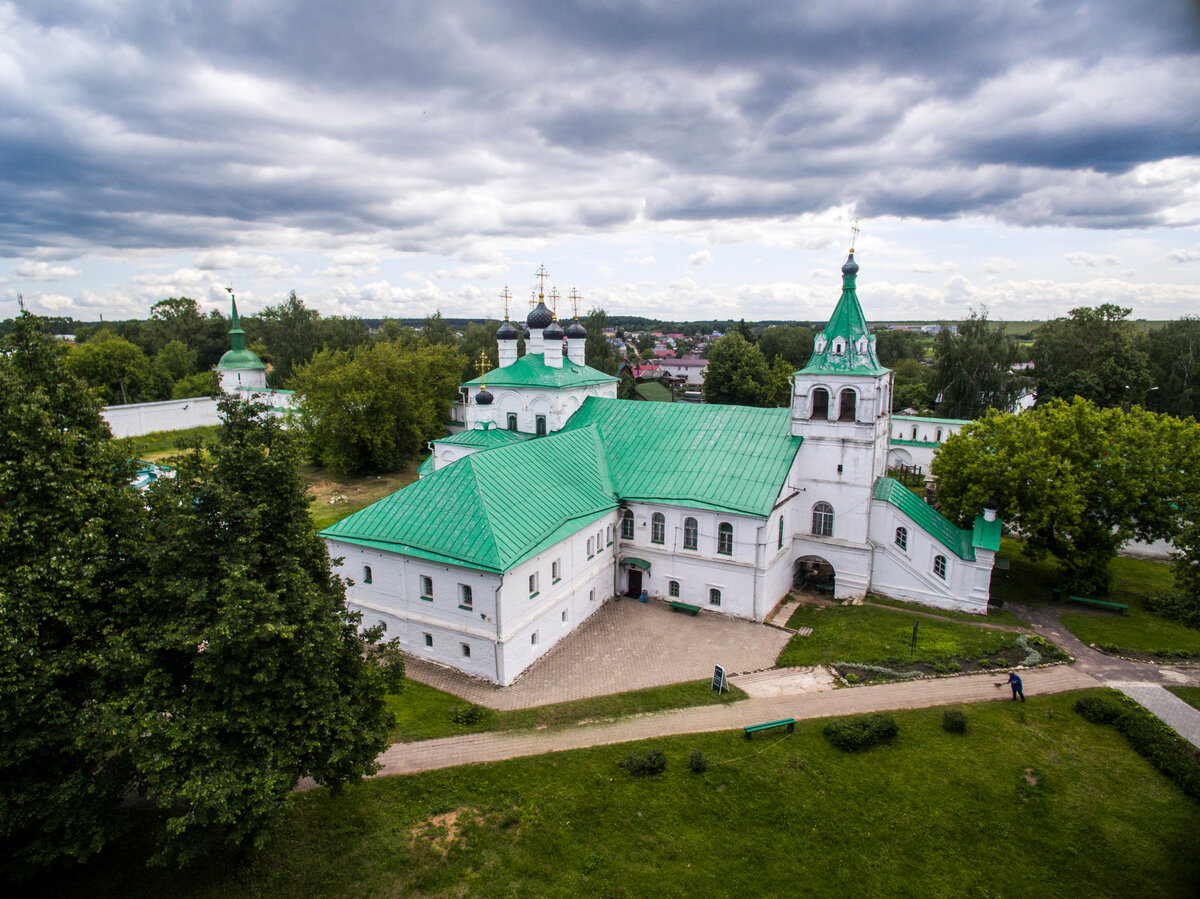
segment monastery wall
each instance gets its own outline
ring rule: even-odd
[[[104,407],[101,412],[116,439],[162,431],[182,430],[194,427],[214,425],[219,423],[217,400],[209,397],[198,397],[185,399]]]

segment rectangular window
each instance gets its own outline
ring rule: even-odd
[[[721,606],[721,590],[714,588],[710,588],[710,595],[709,599],[710,605],[717,606]]]
[[[669,583],[669,596],[677,599],[680,595],[680,586],[678,581],[672,580]]]
[[[433,638],[432,634],[428,633],[424,633],[424,645],[428,648],[433,648]]]
[[[561,619],[563,623],[566,623],[568,619],[568,613],[566,609],[561,612]]]
[[[538,641],[538,632],[536,631],[531,634],[531,645],[537,645]]]
[[[428,601],[432,601],[433,597],[433,586],[432,579],[427,576],[421,576],[421,599]]]
[[[652,517],[652,525],[651,542],[657,544],[665,544],[665,516],[660,513],[655,513]]]
[[[609,525],[606,531],[606,544],[610,547],[613,543],[613,527]]]
[[[510,431],[518,431],[518,426],[517,415],[514,413],[507,413],[507,429]]]
[[[718,539],[717,552],[720,554],[731,555],[733,551],[733,528],[731,524],[724,522],[718,526]]]
[[[542,415],[536,416],[535,428],[536,436],[546,436],[547,432],[547,423],[546,416]]]
[[[363,571],[363,582],[366,584],[372,584],[372,571],[370,566],[364,566]]]
[[[591,589],[589,592],[589,601],[594,603],[595,599],[595,589]]]
[[[904,527],[897,527],[895,534],[895,544],[902,550],[907,550],[907,529]]]
[[[461,649],[461,653],[464,658],[469,658],[471,655],[471,648],[469,644],[465,643],[460,644]]]
[[[589,537],[587,540],[586,546],[587,558],[589,559],[593,558],[594,554],[593,545],[593,540]]]
[[[552,578],[555,583],[561,580],[561,563],[559,559],[552,562]]]
[[[530,597],[538,596],[538,576],[537,573],[530,575],[528,580]]]
[[[626,509],[623,514],[621,526],[621,539],[630,540],[634,539],[634,517],[631,510]]]
[[[473,595],[471,586],[460,583],[460,608],[470,611],[473,607]]]
[[[778,540],[777,544],[779,549],[783,549],[784,537],[784,519],[782,514],[781,514],[778,525]]]

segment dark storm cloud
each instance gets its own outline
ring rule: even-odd
[[[1141,225],[1165,221],[1180,189],[1138,190],[1128,177],[1138,165],[1196,154],[1200,92],[1195,5],[1181,2],[872,2],[744,4],[701,2],[352,3],[147,2],[0,5],[0,125],[0,253],[59,247],[207,247],[234,243],[251,229],[290,228],[325,236],[370,233],[389,246],[439,252],[468,245],[472,234],[529,236],[619,227],[637,218],[686,221],[786,216],[852,202],[865,214],[945,218],[978,213],[1020,224]]]

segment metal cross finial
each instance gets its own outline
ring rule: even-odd
[[[544,296],[544,282],[547,277],[548,279],[548,273],[545,269],[544,264],[539,266],[539,270],[535,273],[535,277],[539,280],[538,295],[540,299]]]
[[[504,317],[505,321],[509,321],[509,316],[511,296],[507,283],[499,296],[503,300],[505,313]]]
[[[860,232],[860,229],[858,225],[858,218],[857,215],[852,230],[852,239],[851,252],[854,252],[854,247],[857,241],[857,237]]]
[[[568,297],[572,300],[574,318],[578,320],[579,302],[582,298],[575,287],[573,287]]]
[[[557,319],[557,304],[559,297],[559,293],[556,287],[552,287],[551,294],[551,308],[554,318]]]
[[[536,307],[537,303],[537,293],[536,289],[532,289],[529,304],[530,312]]]
[[[485,387],[485,375],[488,370],[489,360],[485,350],[480,350],[479,363],[478,363],[481,379],[481,387]]]

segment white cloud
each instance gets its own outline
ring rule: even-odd
[[[54,266],[44,262],[36,261],[26,261],[18,264],[12,270],[12,275],[19,279],[44,282],[57,281],[77,277],[82,274],[82,270],[65,265]]]
[[[1016,262],[1006,257],[1000,256],[993,256],[984,259],[979,265],[980,271],[989,274],[994,274],[1007,271],[1012,271],[1018,267]]]
[[[959,271],[960,267],[956,262],[949,261],[938,263],[919,263],[911,266],[911,271],[918,273],[950,273]]]
[[[1200,245],[1190,248],[1172,250],[1167,254],[1170,261],[1182,263],[1187,262],[1191,262],[1200,260]]]
[[[701,267],[707,265],[712,261],[713,257],[709,250],[705,249],[694,253],[689,257],[688,261],[689,265],[696,267]]]
[[[1083,251],[1068,253],[1064,257],[1070,264],[1091,267],[1102,267],[1123,265],[1123,261],[1120,257],[1110,254],[1103,255]]]

